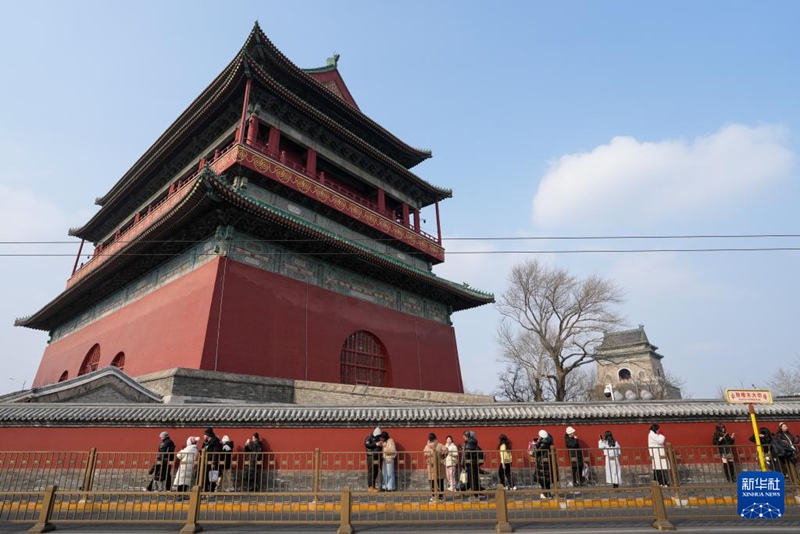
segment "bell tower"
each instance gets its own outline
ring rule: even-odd
[[[644,325],[640,325],[636,329],[606,333],[603,341],[596,351],[595,358],[597,365],[597,383],[602,388],[610,389],[614,400],[624,400],[681,399],[680,389],[671,384],[665,373],[662,362],[664,356],[657,352],[658,347],[650,343],[644,329]]]

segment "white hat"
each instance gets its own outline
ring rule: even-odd
[[[573,427],[569,426],[566,429],[566,434],[571,435],[575,433],[575,429]]]
[[[230,440],[229,436],[225,435],[224,435],[222,439],[223,442],[227,442],[230,441]]]
[[[373,432],[372,435],[377,437],[378,436],[380,435],[382,431],[381,430],[379,427],[376,427]]]
[[[543,439],[547,438],[549,434],[543,429],[538,432],[539,437]]]

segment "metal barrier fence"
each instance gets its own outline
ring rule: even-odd
[[[737,447],[731,458],[734,471],[727,470],[717,447],[666,447],[666,456],[670,463],[666,488],[653,481],[650,453],[646,448],[625,448],[619,456],[622,477],[618,488],[605,483],[605,455],[595,448],[582,451],[585,462],[580,473],[588,476],[578,488],[573,483],[571,451],[556,449],[549,450],[549,489],[540,484],[543,474],[526,450],[512,451],[510,491],[498,484],[499,451],[487,451],[478,472],[480,486],[473,491],[447,491],[430,482],[429,466],[422,452],[399,452],[395,465],[398,491],[376,492],[367,490],[368,455],[364,453],[287,452],[214,454],[199,453],[191,465],[191,483],[177,488],[171,478],[177,474],[171,457],[163,469],[155,453],[90,452],[86,453],[0,452],[0,477],[7,491],[0,493],[0,521],[37,522],[32,533],[55,523],[86,522],[148,522],[181,524],[187,533],[201,523],[265,523],[339,525],[340,532],[349,532],[353,524],[404,523],[484,523],[502,531],[511,524],[556,521],[649,521],[657,528],[670,528],[669,519],[737,519],[735,475],[744,470],[759,470],[757,455],[751,447]],[[800,491],[793,471],[787,471],[785,517],[800,519]],[[213,470],[220,473],[213,484],[209,475]],[[439,478],[436,462],[433,477]]]
[[[317,449],[310,452],[218,453],[206,457],[204,452],[197,454],[186,485],[190,487],[212,470],[217,470],[220,477],[215,486],[218,491],[293,492],[335,492],[345,488],[365,488],[369,461],[377,461],[376,470],[380,470],[383,461],[379,456],[369,457],[363,452],[323,452]],[[6,491],[43,490],[46,486],[55,485],[64,490],[107,491],[136,491],[150,489],[173,489],[173,479],[176,474],[176,458],[173,454],[163,462],[156,462],[156,453],[128,452],[99,452],[93,449],[87,453],[75,452],[0,452],[0,482]],[[671,486],[727,484],[734,481],[739,472],[760,470],[758,458],[754,447],[734,447],[725,463],[717,447],[699,446],[673,447],[667,445],[665,451],[669,466],[668,481]],[[606,466],[603,451],[596,449],[582,449],[583,463],[577,466],[574,451],[553,448],[549,453],[552,480],[564,486],[584,483],[589,486],[606,484]],[[396,486],[398,491],[426,491],[429,487],[426,458],[420,451],[400,451],[394,463]],[[645,486],[653,479],[650,452],[647,448],[624,448],[616,460],[620,467],[620,484],[624,486]],[[513,450],[510,469],[513,482],[507,485],[530,489],[540,484],[534,458],[525,450]],[[480,480],[485,487],[495,487],[499,482],[500,460],[499,451],[484,451],[484,459],[480,467]],[[798,485],[796,466],[775,462],[773,469],[783,471],[789,485]],[[572,474],[575,467],[580,473],[577,478]]]

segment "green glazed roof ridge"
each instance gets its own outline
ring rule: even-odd
[[[494,294],[487,292],[483,292],[476,289],[459,284],[438,276],[428,271],[420,269],[402,262],[385,254],[373,250],[355,241],[348,239],[307,221],[281,209],[249,196],[244,195],[230,185],[221,180],[219,175],[209,169],[209,177],[213,177],[214,184],[227,190],[240,198],[274,214],[289,220],[296,224],[321,234],[344,245],[356,248],[363,252],[389,262],[399,267],[413,272],[433,282],[446,285],[453,289],[464,294],[470,294],[482,300],[489,298],[494,301]]]

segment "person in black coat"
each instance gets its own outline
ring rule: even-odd
[[[772,433],[767,427],[760,427],[758,435],[761,446],[762,453],[766,464],[770,469],[773,463],[771,451]],[[754,433],[748,440],[756,444],[756,437]]]
[[[382,449],[382,445],[381,436],[382,432],[380,428],[376,427],[365,439],[365,449],[367,456],[367,491],[374,492],[379,492],[381,487],[380,481],[381,477]]]
[[[204,487],[204,491],[209,492],[213,492],[216,490],[217,482],[219,476],[220,454],[223,451],[221,442],[210,427],[205,430],[204,435],[203,449],[206,451],[206,459],[208,468],[205,479]]]
[[[787,483],[796,484],[800,483],[797,471],[798,449],[798,443],[799,439],[790,433],[788,426],[785,422],[780,422],[777,431],[773,436],[771,445],[773,457],[781,471],[787,479]]]
[[[244,450],[247,454],[247,482],[246,491],[261,491],[262,471],[261,467],[262,463],[263,444],[258,432],[254,432],[251,437],[245,443]]]
[[[716,429],[711,442],[718,447],[718,451],[723,465],[723,469],[727,482],[732,483],[737,481],[736,469],[735,464],[735,460],[732,447],[735,441],[735,433],[728,433],[724,425],[720,423],[716,425]]]
[[[166,431],[162,431],[159,436],[161,441],[158,447],[158,454],[154,465],[151,470],[153,476],[147,487],[148,491],[165,491],[171,488],[172,482],[171,470],[175,455],[175,445]]]
[[[554,442],[552,437],[543,428],[534,439],[532,444],[533,446],[537,477],[538,482],[544,492],[540,496],[541,499],[547,499],[551,497],[549,493],[552,484],[551,461],[551,450]]]
[[[569,453],[571,469],[572,473],[573,487],[585,486],[585,479],[583,475],[584,458],[580,443],[574,428],[570,426],[566,428],[565,443]]]
[[[462,457],[465,471],[467,475],[466,491],[477,492],[481,490],[480,481],[480,464],[482,451],[478,444],[477,438],[474,431],[468,430],[463,433],[464,444]]]

